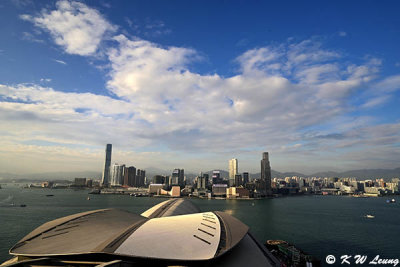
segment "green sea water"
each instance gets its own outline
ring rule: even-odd
[[[386,198],[354,198],[342,196],[298,196],[271,199],[255,200],[219,200],[191,199],[203,211],[209,211],[218,210],[227,212],[236,217],[249,226],[252,233],[261,243],[269,239],[281,239],[291,242],[304,251],[317,257],[324,263],[326,255],[335,255],[338,259],[342,255],[367,255],[370,260],[378,254],[382,258],[400,258],[400,198],[396,196],[397,203],[387,205]],[[15,185],[7,184],[0,191],[0,262],[9,259],[8,250],[19,240],[35,228],[48,221],[64,216],[85,211],[104,208],[117,208],[139,214],[154,205],[165,200],[164,198],[136,198],[125,195],[91,195],[88,201],[88,190],[52,189],[23,189]],[[375,215],[374,219],[364,218],[366,214]],[[47,194],[53,194],[53,197],[46,197]],[[26,207],[19,207],[20,204],[26,204]],[[16,205],[10,207],[11,202]]]

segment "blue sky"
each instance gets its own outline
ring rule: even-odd
[[[255,2],[238,1],[48,1],[10,0],[0,2],[0,124],[0,168],[5,172],[25,173],[50,171],[101,170],[106,142],[114,145],[113,161],[143,168],[152,166],[168,170],[178,167],[194,172],[213,169],[227,169],[228,160],[235,156],[239,161],[239,171],[258,172],[262,151],[270,151],[272,168],[281,171],[299,171],[307,173],[323,170],[344,170],[364,168],[399,168],[400,124],[399,120],[400,56],[398,45],[400,41],[400,4],[396,1],[338,1],[332,2],[306,1]]]

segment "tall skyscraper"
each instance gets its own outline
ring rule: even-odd
[[[216,170],[214,172],[213,170],[212,179],[212,184],[220,184],[222,182],[222,178],[220,176],[220,171]]]
[[[145,184],[145,170],[137,169],[137,172],[135,180],[135,187],[143,187]]]
[[[229,160],[229,179],[234,179],[236,174],[238,174],[238,160],[236,158],[232,158],[234,159]]]
[[[200,174],[197,178],[197,189],[201,189],[205,190],[208,186],[208,181],[209,177],[208,174],[206,174],[200,173]]]
[[[174,169],[172,173],[171,179],[170,182],[171,186],[174,185],[178,185],[182,187],[184,187],[184,169]]]
[[[102,185],[107,187],[108,186],[110,185],[110,172],[111,160],[112,148],[112,144],[108,144],[106,145],[105,154],[105,162],[102,177]]]
[[[201,175],[204,177],[205,188],[207,189],[209,186],[209,176],[210,175],[206,174]]]
[[[243,181],[242,176],[241,174],[237,174],[236,176],[235,174],[234,185],[237,187],[243,185]]]
[[[268,152],[263,152],[263,157],[261,161],[261,179],[260,188],[259,188],[261,192],[267,194],[265,195],[270,195],[272,194],[271,187],[271,169],[269,160],[269,156]]]
[[[243,177],[242,175],[243,179],[243,183],[245,184],[249,182],[249,173],[247,172],[243,172]]]
[[[112,186],[122,186],[124,182],[125,170],[125,165],[120,165],[117,163],[116,162],[113,166],[113,170],[112,174],[111,183]]]
[[[133,187],[137,185],[135,185],[136,173],[136,168],[133,166],[129,166],[131,167],[125,168],[125,170],[124,185],[126,186]]]

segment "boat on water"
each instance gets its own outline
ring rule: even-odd
[[[47,194],[46,197],[53,197],[55,195],[51,194]]]
[[[394,198],[392,199],[388,199],[387,198],[386,203],[395,203],[396,201]]]
[[[312,256],[307,254],[292,244],[287,242],[283,240],[268,240],[265,244],[266,248],[281,262],[281,266],[289,266],[296,267],[305,266],[309,267],[320,266],[320,260]]]
[[[94,189],[87,194],[100,194],[100,189]]]
[[[128,195],[135,197],[142,197],[145,196],[141,193],[131,193]]]
[[[369,198],[369,196],[361,194],[354,194],[356,195],[352,195],[352,197],[359,198]]]
[[[365,218],[367,218],[372,219],[376,217],[373,215],[366,215]]]

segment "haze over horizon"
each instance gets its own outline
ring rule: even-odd
[[[400,2],[381,3],[376,1],[321,3],[317,1],[302,3],[294,1],[250,4],[239,1],[226,2],[148,1],[144,2],[98,1],[54,1],[7,0],[0,4],[0,23],[4,25],[0,39],[0,172],[23,173],[78,171],[101,171],[104,163],[104,150],[107,143],[113,143],[113,162],[145,168],[151,165],[163,169],[183,168],[193,171],[226,169],[230,158],[239,158],[239,171],[259,172],[262,151],[269,151],[272,168],[280,172],[295,171],[307,174],[322,171],[342,171],[360,169],[397,168],[400,161],[400,55],[399,50]]]

